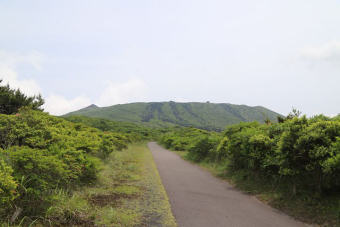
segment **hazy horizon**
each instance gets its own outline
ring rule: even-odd
[[[324,114],[332,116],[340,113],[340,37],[340,2],[335,0],[323,1],[256,1],[244,0],[235,2],[218,0],[206,1],[99,1],[50,1],[34,0],[30,1],[6,0],[0,3],[0,78],[13,87],[21,89],[29,95],[41,93],[46,101],[45,109],[52,114],[59,115],[91,105],[106,106],[135,102],[154,102],[165,101],[227,103],[252,106],[261,106],[282,114],[288,114],[293,107],[308,115]]]

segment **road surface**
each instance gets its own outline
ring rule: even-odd
[[[302,223],[298,222],[286,215],[264,204],[252,196],[247,195],[235,189],[228,183],[213,176],[208,172],[198,166],[185,161],[175,154],[161,147],[154,142],[150,142],[148,145],[153,155],[164,186],[166,190],[172,207],[172,211],[179,227],[298,227],[307,226]]]

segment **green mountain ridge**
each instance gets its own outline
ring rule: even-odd
[[[153,127],[176,126],[176,125],[193,127],[210,130],[214,130],[218,131],[223,130],[226,126],[242,122],[256,121],[263,122],[268,119],[276,123],[277,117],[282,115],[261,106],[255,106],[239,105],[223,103],[206,103],[196,102],[180,103],[171,101],[169,102],[141,102],[125,104],[120,104],[107,107],[99,107],[93,104],[85,108],[69,113],[63,116],[79,115],[83,116],[100,118],[117,121],[123,121],[136,123],[140,123],[144,125]]]

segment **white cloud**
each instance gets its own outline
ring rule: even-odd
[[[338,116],[338,114],[326,114],[326,116],[333,118],[334,117]]]
[[[42,60],[43,62],[43,56],[37,52],[33,52],[29,54],[23,55],[1,51],[0,49],[0,79],[2,79],[5,84],[9,83],[12,88],[19,88],[23,92],[28,95],[36,95],[41,93],[41,89],[35,80],[31,79],[20,79],[17,72],[16,67],[20,64],[27,64],[31,66],[36,70],[41,70]]]
[[[45,100],[45,105],[43,106],[45,110],[51,114],[56,115],[62,115],[67,113],[73,111],[83,108],[90,105],[92,101],[88,98],[84,96],[79,96],[75,98],[71,99],[66,99],[65,97],[58,95],[53,95],[55,94],[48,96]]]
[[[95,103],[101,106],[108,106],[116,104],[132,102],[139,101],[145,101],[147,92],[147,86],[141,79],[134,78],[122,83],[117,83],[109,82],[108,85],[99,96],[99,99]],[[72,99],[68,99],[64,97],[59,95],[54,94],[49,96],[45,99],[46,103],[44,106],[44,110],[54,115],[62,115],[88,106],[92,103],[90,98],[83,96],[79,96]]]
[[[0,60],[1,64],[9,66],[9,67],[14,68],[19,64],[28,64],[32,66],[35,70],[39,70],[39,72],[42,68],[42,65],[44,61],[44,56],[40,53],[36,51],[33,51],[27,54],[25,54],[10,52],[0,50]]]
[[[110,105],[126,103],[134,101],[145,101],[145,100],[147,96],[147,88],[146,84],[142,80],[135,78],[134,78],[122,83],[115,83],[109,82],[108,85],[101,94],[99,98],[98,103],[100,106],[106,106]]]
[[[19,88],[23,92],[28,95],[35,95],[40,94],[42,90],[36,81],[32,79],[22,79],[18,76],[17,67],[23,64],[31,66],[34,70],[38,71],[42,71],[42,64],[44,60],[43,55],[37,52],[33,52],[26,54],[21,54],[9,52],[4,51],[0,50],[0,79],[2,79],[5,84],[9,84],[11,88]],[[54,115],[61,115],[69,112],[75,110],[82,108],[91,103],[90,99],[86,97],[80,96],[69,100],[62,96],[53,94],[45,98],[45,103],[44,107],[45,111],[49,112]]]
[[[306,48],[301,51],[301,56],[306,59],[316,61],[325,61],[340,64],[340,41],[333,41],[317,47],[310,47]]]
[[[0,50],[0,77],[6,85],[8,83],[13,88],[18,88],[27,95],[35,95],[40,94],[42,90],[37,82],[33,79],[22,79],[16,68],[22,64],[28,65],[38,71],[42,70],[42,65],[44,58],[39,52],[33,52],[26,54],[11,53]],[[99,94],[99,98],[96,103],[102,106],[112,105],[120,103],[125,103],[135,101],[141,101],[145,100],[147,91],[147,86],[141,79],[134,78],[122,83],[117,83],[109,82],[106,88]],[[83,108],[91,104],[91,99],[85,96],[80,96],[70,99],[67,98],[59,94],[51,94],[45,97],[45,101],[44,110],[54,115],[60,115]]]

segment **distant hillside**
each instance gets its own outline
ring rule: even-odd
[[[122,121],[138,123],[154,127],[179,125],[184,126],[190,126],[203,129],[222,131],[226,126],[244,121],[256,121],[263,122],[267,118],[274,122],[280,114],[279,114],[260,106],[252,107],[244,105],[204,103],[195,102],[185,103],[171,102],[161,102],[139,103],[121,104],[108,107],[100,107],[93,105],[65,115],[65,116],[78,115],[101,118],[118,121]]]

